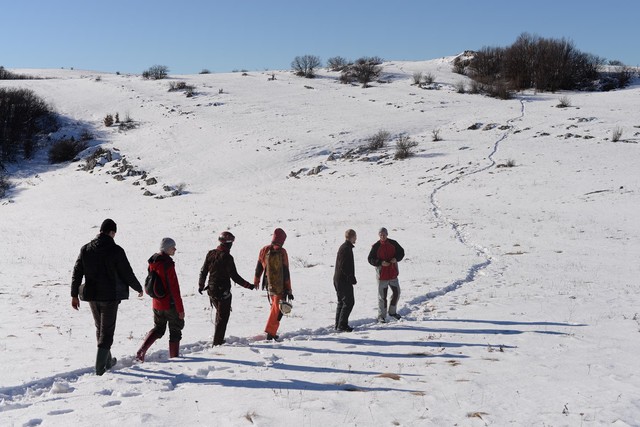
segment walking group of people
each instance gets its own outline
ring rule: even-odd
[[[267,292],[270,308],[265,330],[267,340],[279,340],[277,334],[282,316],[290,311],[293,297],[291,284],[288,255],[283,246],[287,236],[284,230],[276,227],[270,243],[260,250],[252,284],[238,274],[233,257],[230,252],[236,237],[227,230],[218,236],[218,246],[207,253],[199,274],[198,293],[207,292],[211,305],[216,311],[213,346],[222,345],[231,311],[231,281],[247,289],[262,289]],[[143,288],[133,272],[123,249],[114,242],[117,226],[113,220],[107,218],[101,225],[99,234],[82,248],[74,266],[71,287],[72,307],[78,311],[81,299],[89,304],[95,322],[97,343],[95,369],[96,375],[102,375],[117,362],[110,352],[116,325],[118,307],[122,299],[128,299],[130,287],[136,291],[139,297],[143,297]],[[169,358],[177,357],[185,321],[185,313],[173,257],[176,251],[176,242],[171,238],[163,238],[158,251],[148,259],[148,272],[160,278],[166,291],[163,297],[155,297],[152,302],[154,326],[147,334],[136,355],[137,360],[144,362],[147,350],[169,330]],[[396,305],[400,294],[398,262],[404,257],[404,250],[395,240],[389,239],[387,228],[380,228],[379,239],[372,247],[367,260],[375,268],[378,285],[378,322],[385,323],[388,315],[400,320]],[[353,249],[357,239],[356,231],[350,229],[345,232],[345,241],[338,250],[333,281],[337,297],[335,329],[342,332],[354,331],[348,321],[355,302],[353,287],[356,283]],[[387,306],[388,287],[392,289],[392,298]]]

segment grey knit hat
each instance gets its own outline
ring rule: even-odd
[[[383,234],[388,235],[388,232],[386,228],[385,227],[381,227],[379,230],[378,234],[385,233]]]
[[[166,237],[162,239],[160,246],[160,251],[165,253],[170,249],[176,247],[176,243],[172,238]]]

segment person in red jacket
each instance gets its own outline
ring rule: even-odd
[[[391,287],[392,291],[392,296],[388,306],[388,314],[398,320],[402,317],[397,312],[397,305],[400,294],[400,288],[398,278],[399,271],[398,266],[398,262],[402,260],[404,256],[404,249],[394,240],[388,238],[388,232],[386,228],[382,227],[379,231],[379,241],[373,244],[367,260],[372,266],[376,267],[376,275],[378,283],[378,322],[385,323],[387,314],[387,296],[388,288]]]
[[[272,243],[262,248],[259,253],[259,258],[256,267],[254,279],[254,287],[258,287],[262,278],[262,288],[267,290],[270,304],[270,314],[265,329],[267,336],[267,340],[273,340],[277,341],[279,337],[277,333],[283,314],[280,309],[280,301],[286,301],[294,299],[291,288],[289,264],[287,251],[282,247],[287,237],[285,231],[280,228],[276,228],[272,237]]]
[[[176,251],[176,242],[170,238],[163,238],[160,247],[160,251],[151,256],[148,261],[150,271],[155,271],[161,279],[164,286],[168,288],[165,298],[153,298],[154,328],[149,331],[142,345],[136,354],[136,359],[143,362],[147,351],[154,342],[165,334],[168,324],[169,330],[169,358],[178,357],[179,353],[179,346],[185,322],[184,323],[185,314],[174,262],[172,258]]]

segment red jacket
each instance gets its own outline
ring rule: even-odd
[[[162,253],[156,253],[148,260],[149,264],[149,269],[155,271],[162,280],[163,284],[168,287],[167,295],[162,299],[153,298],[153,309],[160,310],[168,310],[174,307],[178,313],[184,313],[184,307],[181,297],[179,284],[175,268],[175,263],[169,255]]]
[[[368,262],[377,268],[378,280],[392,280],[398,278],[399,271],[397,263],[394,263],[387,266],[382,265],[382,261],[390,262],[391,259],[395,258],[397,262],[401,261],[404,257],[404,250],[394,239],[387,239],[383,242],[379,241],[373,245],[368,257]]]

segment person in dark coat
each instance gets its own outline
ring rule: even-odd
[[[354,230],[350,229],[345,232],[345,241],[339,248],[336,259],[333,281],[337,296],[337,301],[335,325],[335,330],[346,332],[350,332],[354,329],[348,324],[349,316],[355,303],[354,292],[353,286],[357,283],[355,275],[355,269],[353,252],[353,248],[357,240],[357,236]]]
[[[368,258],[368,262],[376,268],[376,276],[378,284],[378,322],[385,323],[387,314],[387,296],[388,288],[391,287],[392,292],[392,296],[388,306],[388,314],[398,320],[402,317],[397,312],[397,305],[400,294],[400,287],[398,279],[399,271],[398,262],[402,260],[404,256],[404,250],[397,241],[388,238],[388,232],[386,228],[382,227],[379,231],[379,241],[372,245]]]
[[[112,358],[110,350],[113,342],[118,308],[120,301],[129,297],[129,287],[138,292],[138,297],[143,297],[143,290],[130,265],[124,250],[113,241],[117,231],[117,225],[112,219],[105,219],[101,225],[100,232],[96,238],[82,247],[73,269],[71,288],[72,306],[75,310],[79,309],[81,299],[88,302],[95,320],[97,343],[97,351],[95,369],[97,375],[102,375],[116,363],[116,359]],[[85,282],[81,284],[84,276]]]
[[[238,274],[233,258],[229,252],[236,237],[232,233],[225,231],[219,235],[219,247],[208,252],[200,272],[198,293],[202,294],[204,290],[207,290],[211,304],[216,310],[215,330],[213,342],[213,346],[221,345],[225,343],[224,339],[229,318],[230,318],[232,297],[231,292],[231,280],[243,287],[249,289],[256,289],[257,287],[244,279]],[[207,275],[209,275],[208,284],[205,286]]]
[[[185,314],[178,280],[175,268],[175,263],[172,258],[176,251],[176,242],[171,238],[163,238],[160,245],[160,250],[148,259],[148,271],[153,271],[158,275],[166,289],[166,295],[162,298],[153,298],[154,328],[148,332],[142,345],[136,354],[136,359],[143,362],[147,351],[156,340],[164,336],[168,324],[169,330],[169,358],[178,357],[179,353],[179,347],[185,322],[184,323]]]

